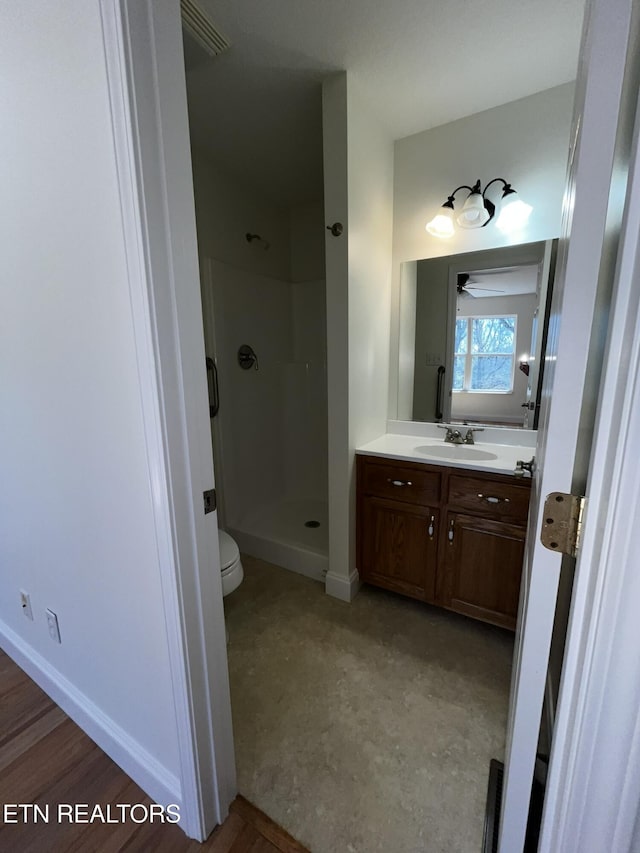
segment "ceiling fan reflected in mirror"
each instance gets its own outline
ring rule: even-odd
[[[481,282],[474,278],[468,273],[459,273],[457,276],[457,292],[460,297],[466,298],[471,297],[475,298],[477,294],[473,292],[478,291],[477,295],[489,293],[503,294],[507,291],[498,289],[480,286]]]

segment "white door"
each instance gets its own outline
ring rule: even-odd
[[[562,238],[560,242],[554,295],[552,302],[536,456],[539,472],[533,477],[527,553],[525,559],[512,684],[499,843],[499,853],[521,853],[524,842],[560,570],[561,556],[544,548],[539,541],[541,510],[545,496],[553,491],[570,492],[584,487],[591,441],[604,335],[599,330],[615,263],[616,235],[621,216],[622,198],[614,198],[620,177],[619,161],[613,170],[620,115],[629,113],[629,94],[623,86],[633,0],[593,0],[588,7],[580,60]]]

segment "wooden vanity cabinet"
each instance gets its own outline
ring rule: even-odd
[[[440,574],[439,602],[451,610],[510,629],[515,629],[517,614],[526,528],[460,513],[447,513],[447,537],[452,532],[452,540],[447,539],[443,564],[443,570]]]
[[[446,540],[441,556],[441,571],[439,575],[438,600],[444,606],[457,612],[510,629],[515,629],[519,597],[530,492],[530,480],[517,481],[504,475],[478,473],[466,474],[457,469],[449,474],[447,491]]]
[[[530,490],[530,480],[516,480],[511,476],[365,456],[357,456],[358,512],[357,541],[358,568],[362,580],[485,621],[511,629],[515,628],[518,604]]]
[[[437,507],[426,507],[406,505],[396,501],[384,500],[368,495],[362,501],[362,524],[366,534],[362,544],[361,577],[364,581],[429,602],[435,601],[438,520],[439,514]]]
[[[385,460],[376,460],[358,468],[358,491],[361,496],[358,507],[358,568],[363,581],[430,602],[435,602],[436,567],[438,551],[437,547],[440,515],[441,477],[439,472],[409,465],[390,464]]]

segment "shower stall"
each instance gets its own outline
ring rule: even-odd
[[[217,413],[211,418],[219,509],[219,524],[236,539],[242,552],[319,580],[326,574],[328,547],[327,506],[327,409],[325,280],[291,282],[266,276],[209,258],[202,263],[203,307],[207,356],[214,361],[210,371],[211,388],[217,385]]]

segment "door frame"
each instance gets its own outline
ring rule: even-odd
[[[214,484],[189,137],[179,3],[171,0],[99,0],[117,175],[145,433],[179,749],[182,829],[190,837],[203,841],[226,818],[230,804],[237,793],[216,513],[204,515],[203,492]]]
[[[582,542],[577,561],[539,847],[540,853],[588,853],[602,850],[631,851],[640,845],[640,825],[636,825],[640,795],[640,623],[636,606],[640,598],[640,576],[637,570],[637,556],[640,551],[640,471],[637,446],[640,427],[640,191],[640,98],[636,99],[635,120],[624,216],[622,225],[596,426],[591,456]]]
[[[606,317],[613,319],[620,306],[606,298],[615,275],[629,158],[621,157],[620,147],[631,148],[629,112],[635,113],[637,94],[629,98],[629,85],[637,71],[630,45],[633,40],[632,13],[635,0],[592,0],[587,4],[574,109],[573,131],[555,285],[553,291],[547,351],[536,453],[540,469],[534,478],[513,671],[498,849],[503,853],[520,853],[524,845],[551,644],[562,555],[545,549],[539,539],[545,495],[555,491],[583,490],[588,479],[593,490],[602,487],[587,471],[589,455],[595,452],[594,421],[602,395],[601,363],[607,368],[606,356],[600,357],[607,331]],[[552,752],[562,754],[566,732],[556,725]],[[624,365],[614,359],[607,365],[610,378],[618,376]],[[582,570],[598,575],[600,568],[583,558]],[[578,619],[589,617],[585,611]]]

